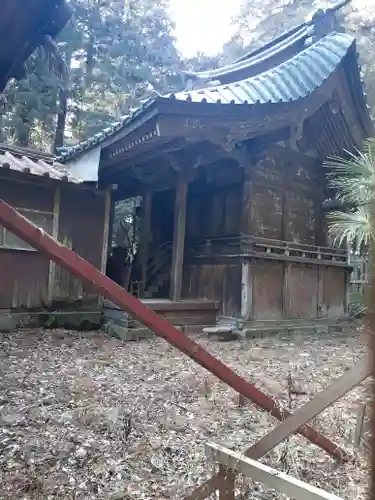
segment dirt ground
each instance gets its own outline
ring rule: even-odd
[[[51,331],[22,331],[0,337],[0,495],[0,499],[153,499],[182,498],[184,493],[211,475],[215,466],[205,460],[204,443],[210,440],[238,450],[244,450],[275,425],[277,421],[248,403],[240,407],[237,395],[192,361],[162,340],[153,340],[136,343],[123,343],[98,332],[84,334],[55,330]],[[320,336],[306,334],[295,336],[289,335],[244,342],[214,342],[202,337],[194,337],[207,349],[285,406],[290,405],[287,388],[287,375],[291,372],[293,382],[305,395],[293,396],[291,406],[296,408],[326,386],[331,379],[340,375],[366,352],[359,334]],[[347,499],[364,498],[369,478],[366,446],[361,447],[355,464],[338,465],[323,452],[300,437],[293,437],[264,458],[263,462]],[[368,381],[322,414],[313,425],[351,452],[359,404],[365,402],[368,389]],[[254,498],[275,499],[283,496],[240,477],[238,484],[238,499]]]

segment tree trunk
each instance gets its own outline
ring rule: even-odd
[[[29,113],[27,108],[23,108],[20,113],[19,118],[19,123],[16,129],[15,133],[16,141],[17,145],[24,147],[28,147],[30,141],[31,123],[29,117]]]
[[[63,146],[64,142],[64,136],[66,124],[68,94],[66,89],[61,88],[59,92],[59,108],[57,118],[57,122],[55,134],[53,150],[56,155],[56,153],[58,148]]]

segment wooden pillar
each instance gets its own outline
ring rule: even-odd
[[[112,195],[113,191],[113,188],[111,188],[111,196],[109,214],[108,228],[107,243],[107,258],[110,251],[111,253],[112,247],[112,242],[114,230],[115,216],[115,202]]]
[[[323,287],[324,283],[323,284],[324,274],[324,268],[320,263],[317,267],[317,277],[318,281],[317,298],[317,303],[318,307],[317,316],[318,318],[323,317],[325,316],[324,305],[324,291]]]
[[[176,191],[174,218],[173,245],[172,254],[171,282],[170,295],[171,300],[178,301],[181,299],[181,294],[183,271],[183,263],[184,253],[185,237],[186,215],[187,203],[188,181],[180,176],[177,184]]]
[[[109,238],[110,233],[111,233],[110,229],[111,209],[111,189],[107,189],[105,195],[105,205],[104,218],[103,237],[102,248],[101,265],[101,269],[102,273],[106,274],[106,266],[108,254]]]
[[[140,246],[140,256],[141,278],[141,282],[140,289],[139,293],[141,298],[144,297],[147,280],[147,266],[149,258],[149,245],[150,241],[151,221],[152,197],[152,193],[149,189],[144,193],[143,200],[143,205],[141,225]]]
[[[254,164],[249,162],[249,164],[244,167],[243,199],[242,204],[241,231],[244,235],[252,235],[254,227],[253,226],[252,206],[253,198],[253,170]]]
[[[252,270],[253,264],[250,260],[246,260],[242,262],[241,293],[241,317],[247,321],[251,319],[253,315],[253,298],[252,275]]]
[[[103,230],[102,250],[101,261],[101,272],[106,275],[106,270],[108,255],[108,249],[111,245],[112,231],[114,210],[114,206],[112,203],[112,189],[108,188],[105,193],[104,223]],[[99,308],[103,305],[104,300],[103,296],[99,296]]]
[[[52,236],[57,242],[59,238],[59,222],[60,208],[61,192],[60,187],[57,187],[55,191],[54,197],[53,208]],[[55,281],[56,265],[54,261],[50,260],[49,266],[48,289],[47,293],[48,295],[48,303],[51,304],[53,299]]]
[[[283,274],[282,297],[282,317],[286,320],[288,316],[288,312],[290,309],[290,292],[289,285],[290,277],[292,266],[290,262],[285,262],[283,268]]]

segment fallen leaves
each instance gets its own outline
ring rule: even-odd
[[[204,458],[204,441],[212,440],[237,450],[246,449],[277,423],[274,418],[257,410],[251,402],[238,399],[238,395],[181,353],[162,340],[122,343],[97,332],[85,334],[55,330],[47,331],[15,332],[0,338],[0,469],[1,473],[0,496],[3,500],[21,498],[26,500],[153,499],[182,498],[184,493],[212,474],[214,466]],[[354,363],[366,351],[357,336],[306,336],[282,336],[245,342],[219,343],[201,337],[197,340],[212,353],[285,406],[291,405],[288,387],[292,380],[300,393],[291,402],[298,407]],[[292,474],[350,500],[364,498],[368,479],[367,457],[363,450],[359,452],[358,463],[337,467],[323,452],[299,437],[293,437],[266,456],[264,462],[278,469],[290,470]],[[313,425],[344,447],[350,447],[357,416],[358,403],[366,401],[367,393],[365,384],[357,388],[314,421]],[[247,488],[250,495],[265,499],[278,498],[276,494],[239,478],[238,485],[242,495]]]

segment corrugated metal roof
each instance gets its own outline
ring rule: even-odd
[[[41,153],[33,152],[28,157],[28,151],[21,148],[13,148],[10,146],[0,145],[0,168],[12,170],[53,179],[78,183],[81,181],[71,176],[66,166],[56,160],[54,156],[50,155],[45,155]]]
[[[355,43],[355,38],[342,33],[332,33],[313,43],[310,38],[310,45],[290,59],[275,67],[257,75],[237,82],[196,90],[190,90],[146,100],[133,112],[89,139],[74,146],[60,149],[60,161],[65,162],[76,155],[100,144],[107,138],[113,136],[116,132],[125,127],[153,105],[157,106],[158,102],[167,100],[181,102],[221,104],[251,104],[284,103],[296,101],[306,97],[322,85],[327,78],[333,73]]]

